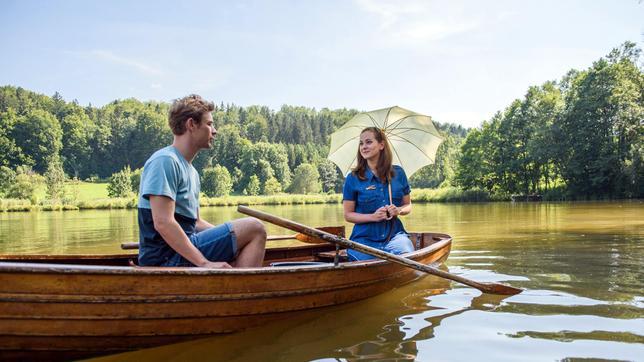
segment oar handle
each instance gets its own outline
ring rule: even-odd
[[[328,242],[340,245],[346,248],[350,248],[373,256],[409,267],[414,269],[458,282],[475,288],[487,293],[512,295],[520,293],[523,290],[496,283],[481,283],[459,276],[439,270],[430,266],[426,265],[358,243],[349,240],[287,219],[249,208],[245,206],[239,205],[238,212],[278,225],[303,234],[322,239]]]

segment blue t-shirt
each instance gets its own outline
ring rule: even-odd
[[[381,182],[368,167],[365,173],[366,180],[360,180],[357,175],[352,172],[347,175],[343,189],[343,200],[355,202],[355,211],[364,214],[372,214],[379,208],[389,204],[389,194],[388,185]],[[399,218],[395,218],[393,222],[387,221],[364,223],[354,225],[350,239],[357,242],[365,240],[373,242],[385,242],[389,233],[389,227],[394,227],[390,234],[392,236],[400,232],[406,232]],[[402,206],[403,196],[410,194],[410,187],[404,170],[399,166],[394,165],[394,175],[391,181],[392,191],[392,198],[393,204],[399,207]]]
[[[200,183],[197,171],[180,153],[174,146],[169,146],[155,152],[145,163],[140,184],[138,204],[138,219],[140,235],[139,260],[139,265],[160,265],[176,253],[163,239],[154,227],[149,197],[152,195],[168,197],[175,201],[175,219],[188,236],[196,232],[196,221],[198,217]]]

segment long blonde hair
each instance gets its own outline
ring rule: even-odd
[[[384,148],[380,152],[380,154],[376,168],[376,172],[382,183],[386,183],[394,176],[394,172],[392,164],[392,153],[390,145],[386,135],[382,129],[375,127],[367,127],[361,131],[361,135],[366,132],[372,132],[377,142],[384,143]],[[351,171],[361,180],[366,180],[365,173],[368,167],[367,160],[361,155],[359,146],[357,153],[357,166]]]

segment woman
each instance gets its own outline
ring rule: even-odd
[[[414,247],[398,216],[410,214],[411,210],[410,188],[405,173],[401,167],[392,165],[392,152],[385,134],[381,129],[374,127],[368,127],[361,131],[356,167],[346,178],[343,190],[343,204],[345,220],[355,224],[350,239],[356,242],[395,254],[401,254],[413,251]],[[348,254],[351,261],[373,259],[373,256],[350,249]]]

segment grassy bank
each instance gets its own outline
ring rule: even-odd
[[[74,197],[63,202],[54,203],[49,200],[41,201],[36,204],[31,204],[29,200],[5,199],[0,199],[0,212],[25,211],[49,211],[95,209],[131,209],[137,207],[137,197],[123,198],[107,198],[107,183],[92,183],[82,182],[71,186]],[[216,206],[257,205],[321,204],[339,204],[342,200],[342,194],[312,194],[306,195],[281,194],[266,196],[246,196],[206,197],[202,195],[200,202],[201,207]],[[452,187],[436,189],[418,189],[412,190],[412,201],[416,203],[437,202],[472,202],[509,201],[509,195],[492,195],[485,191],[479,190],[463,190]]]

